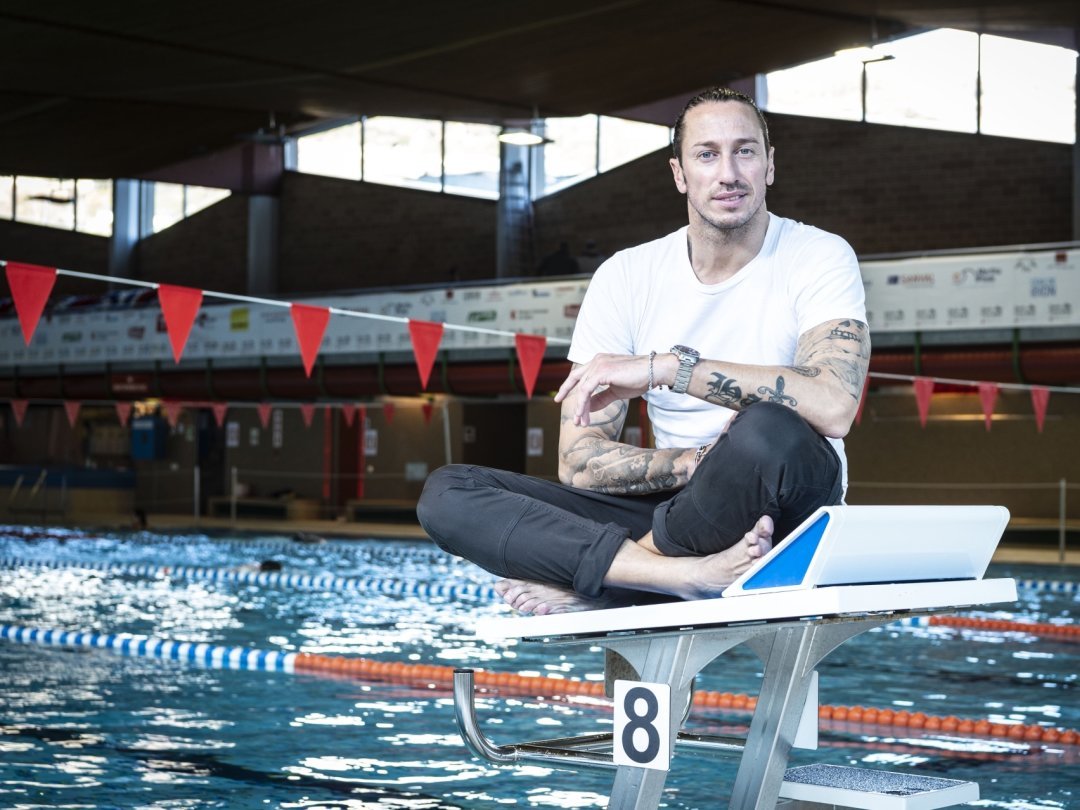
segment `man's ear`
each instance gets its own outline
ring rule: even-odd
[[[775,164],[774,162],[775,148],[770,146],[768,157],[768,166],[766,176],[766,185],[770,187],[773,183],[775,178]]]
[[[675,184],[680,193],[685,194],[687,189],[680,160],[676,158],[670,158],[669,163],[672,170]]]

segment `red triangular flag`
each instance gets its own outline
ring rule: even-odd
[[[304,403],[299,406],[305,427],[310,428],[313,420],[315,409],[315,405],[311,403]]]
[[[977,384],[985,422],[985,426],[987,431],[991,430],[991,425],[994,406],[998,395],[999,386],[995,383],[991,382],[981,382]]]
[[[914,381],[914,389],[918,408],[920,424],[925,427],[927,420],[931,397],[934,387],[934,381],[932,378],[920,377],[916,377]]]
[[[224,426],[225,419],[228,407],[228,403],[222,402],[216,402],[210,405],[217,425],[220,428]]]
[[[391,425],[392,424],[395,412],[395,406],[393,402],[389,401],[383,403],[382,409],[383,411],[383,415],[387,425]]]
[[[356,410],[356,405],[344,404],[341,407],[343,417],[347,426],[351,427],[355,418]]]
[[[531,398],[533,393],[546,348],[546,337],[537,335],[515,334],[515,344],[517,356],[520,365],[527,396]]]
[[[70,424],[73,429],[76,425],[81,406],[81,402],[79,401],[68,400],[64,402],[64,407]]]
[[[268,428],[270,419],[272,406],[268,403],[261,403],[256,406],[258,414],[263,430]]]
[[[861,424],[861,420],[867,397],[869,385],[869,375],[864,380],[856,413],[854,420],[856,425]]]
[[[1043,431],[1045,417],[1047,409],[1050,392],[1048,388],[1041,386],[1033,386],[1031,389],[1031,396],[1036,422],[1038,433]]]
[[[430,425],[433,413],[433,403],[429,400],[422,403],[422,412],[425,424],[426,425]]]
[[[132,402],[122,401],[116,401],[115,406],[116,411],[120,424],[123,426],[127,426],[129,421],[133,406]]]
[[[163,284],[159,284],[157,290],[158,296],[175,361],[179,362],[203,298],[202,290],[187,287]]]
[[[6,273],[13,300],[22,330],[25,343],[29,344],[55,282],[57,272],[55,268],[9,261],[6,265]]]
[[[177,424],[183,404],[181,402],[173,400],[167,400],[163,402],[163,408],[165,415],[170,427],[175,428]]]
[[[28,406],[28,400],[24,399],[14,399],[10,401],[11,408],[12,408],[17,426],[21,428]]]
[[[300,348],[306,374],[309,378],[330,317],[330,309],[322,307],[293,303],[291,307],[291,313],[297,338]]]
[[[442,323],[410,319],[408,325],[421,382],[422,389],[426,390],[433,365],[444,328]]]

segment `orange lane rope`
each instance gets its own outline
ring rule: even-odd
[[[1001,632],[1022,632],[1042,637],[1049,637],[1067,639],[1080,640],[1080,625],[1073,624],[1033,623],[974,618],[965,616],[930,616],[927,623],[931,626],[940,626],[971,629],[982,629]]]
[[[1051,743],[1065,745],[1080,745],[1080,733],[1072,730],[1035,725],[992,723],[986,720],[975,721],[951,716],[944,717],[917,712],[857,706],[839,706],[821,705],[818,716],[824,720],[942,732],[968,736],[995,737],[1018,741]],[[295,672],[324,673],[367,680],[428,686],[450,686],[455,668],[446,666],[298,653],[294,665]],[[586,681],[480,670],[474,670],[474,683],[478,686],[512,694],[551,697],[578,696],[604,698],[604,684],[600,681]],[[712,691],[695,691],[693,701],[698,707],[752,711],[758,702],[754,696]]]

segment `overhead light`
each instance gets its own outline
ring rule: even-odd
[[[498,139],[500,142],[519,146],[536,146],[552,142],[539,134],[523,128],[517,128],[504,128],[499,134]]]

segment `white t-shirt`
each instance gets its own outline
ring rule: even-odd
[[[703,358],[738,363],[785,366],[793,365],[799,335],[825,321],[848,318],[866,322],[864,291],[856,255],[844,239],[819,229],[770,214],[766,236],[759,254],[732,277],[712,286],[699,282],[687,257],[687,227],[654,241],[616,253],[595,272],[582,303],[568,356],[572,363],[585,363],[598,353],[633,354],[663,353],[678,343],[697,349]],[[657,447],[695,447],[713,441],[736,411],[664,388],[645,394]],[[842,440],[830,439],[842,462],[845,489],[848,481]],[[743,395],[752,393],[767,399],[767,394],[744,390]]]

